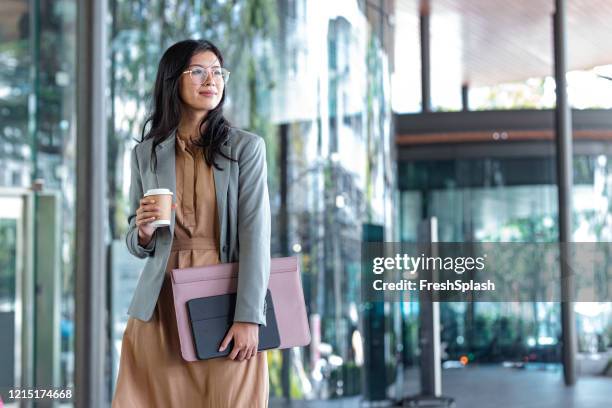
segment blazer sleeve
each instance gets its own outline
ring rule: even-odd
[[[129,199],[128,230],[126,236],[126,244],[129,252],[139,258],[143,259],[153,254],[155,248],[156,234],[154,234],[150,242],[144,247],[138,243],[138,229],[135,223],[136,221],[136,211],[140,205],[140,200],[143,196],[143,191],[137,155],[135,146],[131,154],[131,179],[129,193]]]
[[[260,136],[252,139],[244,148],[239,156],[238,216],[239,268],[237,297],[234,321],[251,322],[266,325],[264,305],[270,272],[270,248],[271,230],[270,207],[267,177],[266,150],[264,141]]]

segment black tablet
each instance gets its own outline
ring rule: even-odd
[[[226,356],[230,354],[233,347],[233,339],[223,352],[218,351],[221,344],[233,322],[237,293],[230,294],[198,298],[187,301],[187,305],[196,354],[200,360]],[[280,347],[280,338],[270,290],[268,289],[266,294],[265,303],[266,326],[260,325],[258,351]]]

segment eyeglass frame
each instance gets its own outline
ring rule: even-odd
[[[205,82],[209,75],[212,75],[211,69],[215,68],[217,67],[208,66],[210,67],[206,67],[199,65],[195,64],[190,66],[197,67],[202,69],[206,71],[206,75],[200,83],[201,84]],[[224,80],[222,76],[224,85],[228,81],[231,72],[225,68],[219,66],[218,68],[227,72],[227,76]],[[198,84],[193,81],[192,73],[193,69],[189,69],[182,72],[181,75],[188,73],[189,73],[191,81],[194,85]],[[213,81],[215,79],[213,75]]]

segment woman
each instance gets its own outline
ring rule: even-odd
[[[164,53],[159,64],[154,93],[154,103],[150,129],[132,152],[129,226],[126,238],[127,247],[134,256],[147,259],[128,311],[130,317],[124,334],[117,384],[112,406],[116,408],[161,407],[266,407],[268,403],[268,375],[266,353],[257,351],[259,324],[265,324],[264,303],[270,268],[270,213],[264,143],[262,137],[231,127],[222,112],[229,72],[223,66],[223,56],[211,42],[200,40],[186,40],[173,45]],[[207,265],[239,261],[238,291],[234,322],[221,345],[224,350],[233,340],[233,347],[228,357],[194,362],[184,361],[181,356],[169,274],[172,269]],[[168,188],[174,192],[170,227],[154,228],[149,224],[161,215],[156,202],[142,195],[150,188]]]

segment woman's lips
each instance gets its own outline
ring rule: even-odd
[[[212,96],[216,95],[216,93],[211,91],[202,91],[204,92],[199,92],[200,95],[207,96]]]

